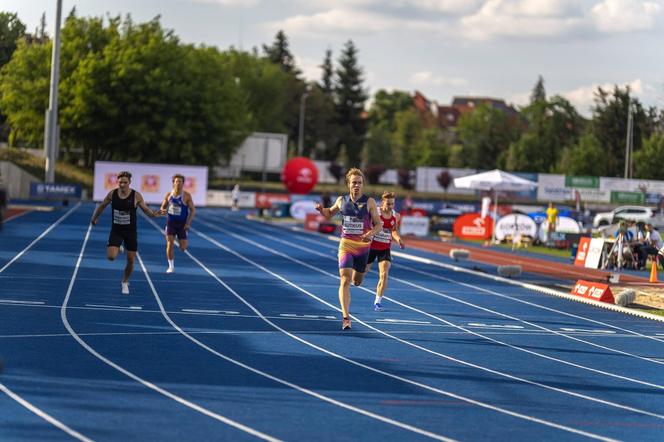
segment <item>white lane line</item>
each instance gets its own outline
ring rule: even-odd
[[[385,335],[405,344],[421,350],[458,363],[532,385],[591,401],[618,408],[663,419],[662,415],[575,392],[522,378],[465,361],[432,350],[402,339],[375,328],[364,322],[357,320],[362,324]],[[338,276],[324,271],[312,265],[276,251],[254,241],[235,234],[227,230],[199,219],[199,222],[205,224],[214,230],[221,231],[240,240],[253,245],[258,248],[292,261],[338,280]],[[244,257],[203,234],[198,234],[222,248],[236,255],[280,279],[322,303],[338,311],[339,309],[280,276]],[[475,332],[413,307],[386,297],[396,304],[466,332],[506,346],[513,347],[500,341]],[[601,371],[582,366],[578,367],[593,371]],[[558,360],[546,355],[541,356],[547,359]],[[373,294],[371,290],[361,287],[360,288]],[[523,349],[526,353],[538,353]],[[289,243],[290,248],[299,246]],[[312,251],[310,252],[323,256],[327,256]],[[619,376],[610,373],[606,374],[610,376]],[[641,383],[644,381],[632,380],[634,382]],[[421,290],[430,291],[427,287]],[[654,387],[661,388],[659,385]]]
[[[567,328],[561,328],[562,331],[570,332],[587,333],[609,334],[615,334],[616,332],[611,330],[591,329],[587,329]]]
[[[369,366],[325,349],[301,338],[283,329],[284,333],[303,343],[324,353],[352,364],[411,385],[449,397],[463,401],[474,405],[538,424],[599,440],[614,440],[609,438],[532,416],[526,415],[440,389]],[[578,397],[587,398],[598,403],[613,404],[600,399],[587,397],[583,395],[527,380],[482,367],[444,355],[397,337],[374,327],[351,315],[355,321],[387,337],[431,354],[437,355],[459,363],[526,383],[561,392]],[[283,277],[222,244],[196,229],[191,230],[218,247],[234,255],[278,279],[292,287],[334,310],[340,311],[339,308],[329,303]],[[246,239],[199,219],[198,222],[218,230],[223,230],[228,234],[272,253],[291,259],[284,254],[270,250],[251,240]],[[630,407],[614,404],[619,408],[637,411]],[[645,412],[645,414],[653,415],[653,413]]]
[[[334,316],[320,315],[315,315],[301,314],[303,315],[289,313],[285,313],[283,314],[279,314],[280,317],[293,318],[317,319],[338,319]]]
[[[277,442],[280,440],[275,438],[216,413],[195,403],[191,402],[140,377],[122,367],[100,354],[85,342],[76,332],[71,326],[67,317],[67,306],[69,302],[75,281],[90,234],[92,225],[90,224],[86,233],[84,241],[76,263],[74,271],[64,300],[61,309],[61,319],[65,327],[69,333],[81,346],[98,359],[130,378],[150,389],[179,403],[216,420],[261,439],[273,442]]]
[[[655,359],[641,356],[635,354],[587,341],[519,318],[492,310],[460,299],[454,296],[449,296],[441,292],[423,288],[419,285],[411,283],[406,280],[393,276],[390,278],[405,284],[450,300],[459,303],[531,326],[541,330],[545,330],[549,332],[565,338],[616,353],[654,363],[661,364],[661,362]],[[473,289],[503,297],[511,298],[494,291],[470,284],[457,281],[438,275],[434,275],[405,265],[401,265],[402,268],[421,274]],[[269,237],[274,241],[286,244],[288,245],[328,259],[335,260],[328,255],[317,252],[305,247],[299,246],[273,237]],[[406,257],[411,256],[400,252],[394,252],[394,254]],[[427,314],[427,316],[438,318],[438,320],[447,323],[449,322],[440,318]],[[520,349],[522,347],[511,346],[510,344],[502,343],[505,345]],[[253,233],[265,237],[268,235],[260,234],[253,230]],[[360,289],[371,292],[371,291],[361,286]],[[532,352],[532,354],[540,355],[540,353]],[[396,302],[388,297],[384,298]],[[638,334],[639,336],[648,337],[644,335]],[[565,361],[562,363],[572,364]],[[495,342],[503,343],[500,340]],[[419,258],[414,260],[419,262]],[[629,330],[620,329],[628,332]],[[542,355],[542,357],[549,357]]]
[[[26,247],[0,269],[0,273],[4,272],[4,271],[24,254],[52,230],[73,213],[73,211],[80,207],[81,203],[79,202],[70,209],[62,216],[50,226],[45,230]]]
[[[128,310],[137,311],[142,310],[142,306],[119,306],[113,305],[93,304],[85,304],[86,307],[100,308],[105,309]]]
[[[219,310],[215,310],[195,309],[181,309],[182,312],[193,313],[212,314],[218,314],[222,312]]]
[[[80,441],[87,442],[92,442],[92,439],[89,438],[74,430],[24,399],[0,382],[0,390],[6,394],[11,398],[30,411],[52,425],[66,433],[70,436]]]
[[[137,254],[139,263],[145,274],[153,294],[165,319],[179,332],[197,345],[222,359],[275,382],[339,407],[421,435],[437,440],[448,442],[454,442],[454,440],[444,436],[424,430],[420,428],[373,413],[368,411],[336,400],[272,375],[268,373],[245,364],[217,351],[190,335],[174,322],[166,312],[156,289],[153,284],[148,272],[139,254]],[[236,297],[272,326],[279,328],[261,315],[262,314],[223,281],[217,277],[214,273],[188,251],[184,252],[210,275]]]
[[[431,322],[425,321],[412,320],[398,319],[393,319],[385,318],[383,319],[377,319],[376,322],[394,323],[397,324],[431,324]]]
[[[43,305],[47,303],[43,301],[26,301],[16,300],[0,299],[0,303],[20,304],[31,305]]]
[[[638,312],[625,308],[570,295],[566,293],[531,284],[474,271],[464,268],[401,252],[394,251],[395,256],[399,256],[409,260],[433,266],[460,273],[464,273],[483,278],[501,282],[511,285],[573,301],[589,304],[598,307],[653,320],[664,322],[664,317],[651,314]],[[493,291],[472,286],[486,292],[502,298],[529,305],[533,307],[552,312],[623,331],[641,337],[663,343],[661,339],[590,318],[559,310]],[[321,237],[316,235],[297,228],[297,239],[321,246],[326,242],[311,238],[311,236]],[[400,267],[456,284],[458,281],[427,272],[400,265]],[[283,228],[259,221],[253,221],[274,231],[275,229],[283,232]],[[339,238],[326,236],[322,239],[338,242]]]
[[[524,329],[524,327],[516,325],[504,325],[494,324],[474,323],[468,323],[467,325],[470,327],[488,328],[499,329]]]

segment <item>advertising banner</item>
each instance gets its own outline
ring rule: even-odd
[[[572,289],[571,294],[591,299],[602,302],[613,304],[615,303],[614,297],[608,285],[600,283],[582,280],[578,280],[574,287]]]
[[[470,213],[458,217],[454,224],[453,232],[455,236],[461,239],[466,239],[485,240],[491,238],[493,227],[493,220],[490,216],[482,217],[480,213]]]
[[[430,221],[429,217],[423,216],[402,216],[401,219],[400,230],[400,234],[404,235],[427,236],[429,232],[429,225]]]
[[[585,267],[586,260],[590,246],[591,238],[587,237],[580,238],[574,263],[575,266]]]
[[[591,176],[565,176],[565,187],[578,188],[591,188],[598,189],[600,184],[599,177]]]
[[[299,220],[304,220],[308,214],[319,214],[319,212],[315,209],[315,205],[319,202],[314,200],[299,200],[294,202],[290,206],[289,211],[292,218]]]
[[[523,237],[528,236],[534,239],[537,235],[537,225],[533,219],[527,215],[517,214],[509,214],[499,219],[496,225],[495,239],[503,241],[508,236],[513,237],[518,234]]]
[[[37,199],[63,199],[68,198],[81,199],[81,185],[77,184],[46,183],[38,183],[32,182],[30,185],[30,198]]]
[[[131,188],[140,192],[147,204],[161,204],[166,194],[172,190],[172,175],[181,174],[185,176],[184,190],[190,193],[196,206],[206,206],[207,200],[208,168],[204,166],[192,166],[165,164],[109,162],[96,161],[95,165],[94,174],[93,201],[102,201],[111,190],[117,188],[117,176],[120,171],[129,171],[132,175]]]
[[[601,238],[592,238],[589,246],[585,262],[585,267],[597,269],[599,266],[602,255],[605,240]]]
[[[616,204],[643,205],[645,202],[646,194],[639,192],[617,191],[611,191],[611,204]]]
[[[275,204],[282,203],[290,203],[290,198],[288,194],[276,193],[267,193],[257,192],[256,195],[256,208],[269,209]]]
[[[232,202],[231,191],[209,190],[207,193],[207,206],[226,207],[232,207]],[[239,195],[238,204],[240,208],[254,208],[256,204],[256,192],[240,192]]]

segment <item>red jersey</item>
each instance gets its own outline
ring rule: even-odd
[[[387,218],[384,217],[382,211],[380,211],[380,218],[383,224],[383,228],[379,233],[375,235],[371,244],[371,249],[380,250],[385,250],[391,248],[392,236],[392,231],[396,229],[397,223],[396,217],[394,211],[392,211],[391,215]]]

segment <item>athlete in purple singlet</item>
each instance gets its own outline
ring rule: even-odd
[[[167,221],[165,229],[167,244],[166,251],[168,263],[167,273],[174,273],[174,245],[175,239],[177,236],[180,249],[184,252],[187,248],[188,243],[187,234],[195,213],[195,207],[190,193],[183,190],[185,176],[177,174],[172,177],[173,189],[164,198],[161,208],[167,212]]]
[[[318,203],[315,208],[328,219],[340,212],[342,216],[342,231],[338,254],[340,279],[339,296],[343,317],[342,330],[347,330],[351,328],[349,312],[350,302],[350,284],[351,280],[356,287],[362,283],[365,274],[370,246],[373,236],[382,230],[382,223],[379,216],[375,200],[362,194],[364,175],[358,168],[351,168],[346,175],[346,179],[349,189],[349,195],[339,196],[331,208],[324,208]]]

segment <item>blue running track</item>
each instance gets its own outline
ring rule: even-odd
[[[0,358],[5,364],[0,376],[0,441],[69,440],[196,440],[381,441],[457,440],[564,441],[587,440],[664,441],[664,324],[554,297],[470,273],[411,260],[415,256],[451,264],[447,257],[407,249],[394,259],[382,313],[372,307],[377,277],[374,268],[361,287],[352,289],[353,330],[342,332],[338,302],[337,243],[329,238],[245,219],[244,213],[208,208],[198,209],[186,254],[176,249],[175,273],[167,275],[162,219],[139,219],[139,251],[128,297],[119,293],[124,254],[115,263],[105,260],[109,215],[105,212],[98,226],[89,227],[92,203],[48,212],[33,212],[7,222],[0,234]]]

